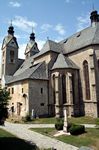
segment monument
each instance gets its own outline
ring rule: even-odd
[[[67,117],[67,111],[65,106],[64,108],[64,122],[63,131],[67,133],[68,132],[67,129],[68,124]]]

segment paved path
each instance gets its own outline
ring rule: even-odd
[[[96,125],[94,124],[81,124],[85,126],[85,128],[96,128]]]
[[[28,128],[35,127],[53,127],[53,125],[44,125],[38,124],[40,125],[31,124],[27,125],[29,124],[25,125],[27,124],[15,124],[7,122],[6,122],[4,127],[2,126],[0,126],[0,128],[2,128],[15,135],[22,139],[24,139],[28,141],[30,141],[34,143],[40,148],[52,148],[52,147],[57,149],[58,150],[78,150],[78,148],[74,146],[67,144],[53,138],[48,137],[40,134],[33,131],[28,130]]]

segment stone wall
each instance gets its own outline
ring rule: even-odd
[[[38,117],[40,116],[44,116],[48,115],[48,81],[40,80],[30,80],[29,83],[29,111],[31,115],[32,109],[34,110],[34,116],[35,114],[37,118],[38,115]]]
[[[94,51],[93,47],[90,46],[90,47],[85,48],[75,52],[76,53],[73,53],[69,55],[68,55],[71,60],[80,68],[80,73],[79,71],[80,75],[81,84],[82,92],[82,97],[79,97],[80,100],[80,98],[83,99],[84,105],[84,107],[85,115],[97,117],[98,113],[97,115],[97,103],[96,88],[96,77],[95,70],[94,55]],[[83,67],[83,63],[85,59],[88,62],[89,72],[90,89],[90,93],[91,97],[90,100],[86,100],[85,93],[85,84],[84,80]],[[92,109],[89,108],[92,107]]]
[[[14,106],[14,110],[13,115],[17,115],[22,116],[28,115],[27,114],[29,110],[29,101],[28,92],[29,88],[28,81],[23,81],[19,82],[13,83],[9,85],[8,86],[8,91],[10,91],[11,100],[9,102],[9,111],[12,115],[11,108],[13,106]],[[26,97],[23,95],[26,94]],[[19,107],[21,108],[18,108]],[[19,113],[21,114],[18,114]]]

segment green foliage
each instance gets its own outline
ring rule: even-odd
[[[8,112],[7,108],[8,102],[11,98],[9,93],[10,92],[6,91],[6,89],[0,89],[0,124],[3,124],[5,119],[8,117]]]
[[[22,121],[26,122],[31,121],[31,118],[29,114],[26,115],[26,116],[22,118]]]
[[[63,126],[64,124],[63,119],[59,118],[57,118],[55,125],[56,130],[63,130]]]
[[[96,125],[99,125],[99,118],[96,118]]]
[[[71,135],[78,135],[84,133],[85,133],[85,126],[81,125],[74,125],[74,123],[69,129],[69,133],[70,131]]]

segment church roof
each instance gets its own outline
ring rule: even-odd
[[[52,70],[57,69],[71,69],[69,68],[74,69],[79,69],[78,66],[67,57],[66,57],[62,54],[60,53],[57,58],[55,63],[54,64],[52,68]]]
[[[64,41],[58,42],[63,45],[64,50],[64,54],[67,54],[75,51],[87,46],[94,44],[99,44],[99,23],[95,24],[97,25],[91,26],[89,27],[79,32],[78,32],[70,37],[63,40]]]
[[[20,74],[30,67],[32,64],[33,66],[34,59],[32,55],[31,58],[30,56],[27,60],[26,58],[25,60],[16,72],[15,72],[14,76],[16,76]]]
[[[46,68],[45,62],[42,62],[34,65],[32,65],[19,74],[12,76],[13,77],[8,79],[10,80],[7,80],[6,84],[8,84],[19,81],[26,79],[37,79],[48,80],[48,78]]]
[[[51,40],[47,40],[43,47],[39,53],[34,56],[36,57],[41,56],[41,55],[46,53],[50,51],[57,52],[58,53],[63,52],[63,48],[61,44],[53,41]]]

